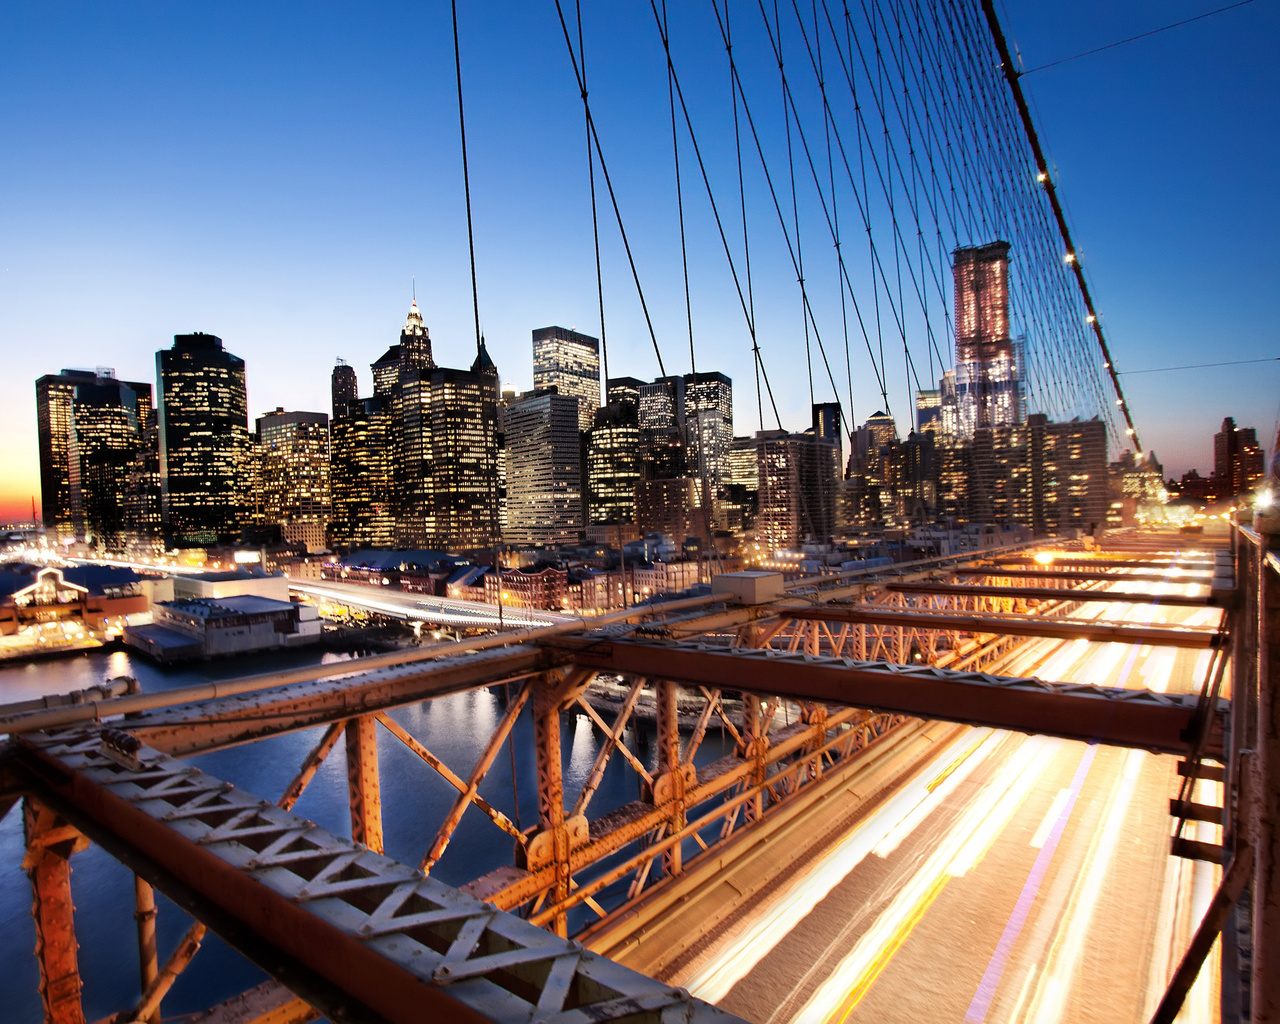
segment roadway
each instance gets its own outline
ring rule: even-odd
[[[752,915],[732,923],[712,944],[662,978],[756,1022],[933,1021],[997,1022],[1142,1021],[1148,1019],[1217,882],[1219,868],[1168,856],[1168,799],[1178,787],[1173,757],[974,727],[959,738]],[[1172,692],[1192,692],[1209,667],[1209,652],[1153,648],[1131,644],[1039,640],[1021,646],[992,671]],[[1210,626],[1221,613],[1214,609],[1085,604],[1078,616],[1137,622]],[[1216,1021],[1216,963],[1201,975],[1182,1020]],[[1177,582],[1176,574],[1142,588],[1149,593],[1203,593],[1197,585]],[[1217,784],[1200,783],[1194,799],[1220,804]],[[1194,838],[1217,842],[1217,826],[1203,825]],[[1134,588],[1118,576],[1115,589]]]

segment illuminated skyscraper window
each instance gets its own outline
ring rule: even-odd
[[[600,367],[598,339],[559,326],[533,330],[534,374],[534,390],[543,390],[555,387],[558,394],[577,398],[579,407],[578,422],[580,431],[589,431],[593,425],[594,415],[600,404]]]
[[[151,408],[152,393],[150,384],[117,380],[112,369],[100,368],[93,370],[65,370],[60,374],[43,376],[36,381],[37,420],[44,527],[58,537],[87,539],[117,550],[125,520],[123,495]]]
[[[220,337],[198,333],[175,336],[173,348],[157,352],[158,408],[163,518],[170,541],[180,545],[203,545],[237,537],[247,518],[246,471],[250,455],[244,360],[225,351]]]
[[[256,420],[261,485],[258,497],[264,523],[281,526],[283,540],[305,544],[311,552],[325,548],[325,530],[330,514],[330,444],[328,416],[323,413],[285,411],[278,408]]]
[[[956,388],[958,428],[964,438],[972,437],[975,430],[1011,426],[1023,423],[1022,394],[1022,354],[1010,335],[1009,278],[1009,242],[997,241],[985,245],[959,248],[954,253],[955,322],[956,326]]]

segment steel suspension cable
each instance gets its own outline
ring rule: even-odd
[[[718,231],[743,312],[748,324],[759,371],[764,377],[764,382],[780,428],[781,423],[764,363],[759,351],[755,328],[754,305],[748,306],[747,296],[743,292],[740,280],[701,151],[679,80],[679,75],[672,62],[672,79],[690,137],[691,142]],[[668,46],[666,34],[654,0],[649,0],[660,37],[664,40],[664,50]],[[730,53],[730,62],[732,67],[732,57]]]
[[[465,202],[470,264],[470,270],[477,358],[480,356],[481,336],[476,269],[473,225],[463,101],[463,90],[460,63],[460,51],[456,0],[451,0],[452,28],[455,62],[458,114],[460,132]]]
[[[1108,373],[1117,397],[1117,401],[1136,451],[1142,450],[1134,422],[1097,313],[1074,243],[1033,122],[1002,30],[991,0],[981,0],[982,8],[1000,59],[1005,78],[1011,91],[1035,158],[1038,173],[1044,176],[1042,182],[1054,213],[1066,251],[1065,255],[1071,265]]]
[[[747,100],[735,60],[730,51],[730,65],[742,97],[743,107],[770,194],[774,208],[793,267],[800,278],[799,267],[786,222],[764,151],[762,142]],[[814,325],[815,337],[818,341],[820,350],[825,352],[806,290],[801,288],[802,298],[811,321]],[[725,39],[724,26],[718,7],[713,5],[723,40]],[[827,364],[828,376],[832,382],[834,392],[834,378]],[[677,94],[680,95],[678,79],[677,77]]]
[[[748,323],[751,336],[756,388],[759,429],[763,430],[763,408],[761,392],[761,376],[762,364],[755,327],[755,316],[745,191],[738,106],[738,90],[736,78],[731,65],[729,74],[733,118],[736,162],[743,234],[743,245],[748,307]],[[725,48],[732,62],[732,41],[729,14],[730,0],[725,0],[724,24],[725,30]],[[773,409],[777,417],[776,404]],[[717,0],[712,0],[713,8]]]
[[[588,165],[593,238],[600,330],[600,340],[606,404],[609,377],[601,257],[598,222],[598,211],[594,172],[595,156],[592,144],[590,120],[586,113],[587,79],[584,38],[581,11],[581,0],[575,0],[575,19],[577,24],[578,46],[582,70],[582,98],[584,102],[584,126]]]
[[[837,261],[837,289],[840,295],[841,313],[848,395],[848,434],[852,434],[852,426],[856,421],[852,382],[852,364],[849,340],[849,327],[844,282],[845,274],[841,244],[837,187],[835,181],[834,156],[831,137],[832,131],[831,112],[826,91],[825,70],[818,27],[817,0],[811,0],[812,12],[814,22],[818,85],[823,107],[824,137],[831,205],[833,236],[833,244]]]
[[[584,79],[569,31],[561,0],[554,0],[562,31],[582,100],[590,136],[599,160],[635,285],[661,375],[667,376],[656,335],[626,231],[620,208],[591,110]]]

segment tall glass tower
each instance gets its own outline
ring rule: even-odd
[[[244,360],[225,351],[221,338],[201,333],[175,336],[173,348],[157,352],[158,408],[162,513],[168,542],[179,545],[203,545],[238,536],[246,518],[244,484],[250,454]]]
[[[577,398],[579,407],[578,429],[585,432],[592,428],[596,411],[600,405],[600,364],[598,339],[570,330],[555,326],[533,330],[534,370],[534,390],[543,390],[555,387],[558,394]]]
[[[1009,260],[1010,242],[996,241],[985,245],[959,248],[954,251],[955,322],[956,326],[956,396],[960,435],[971,438],[975,430],[1013,426],[1023,422],[1022,395],[1023,368],[1021,354],[1010,335]]]

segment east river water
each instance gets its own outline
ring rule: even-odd
[[[139,994],[132,874],[97,846],[72,857],[72,885],[86,1019],[92,1021],[133,1005]],[[0,667],[0,704],[80,689],[123,674],[138,678],[144,692],[159,692],[207,681],[348,658],[345,654],[302,652],[210,662],[181,670],[163,670],[141,658],[116,650]],[[21,807],[16,804],[0,825],[0,1020],[17,1022],[41,1020],[30,885],[20,866],[24,852]],[[390,734],[378,729],[386,853],[393,858],[416,866],[457,792]],[[465,779],[505,710],[503,689],[466,692],[394,711],[392,717]],[[312,729],[193,758],[198,767],[266,800],[278,798],[323,730]],[[266,976],[210,932],[201,950],[167,996],[163,1008],[165,1018],[201,1010],[261,982]],[[464,817],[433,877],[459,885],[512,860],[512,840],[473,807]],[[482,796],[527,827],[537,819],[536,777],[530,713],[527,706],[515,728],[514,753],[519,790],[517,810],[508,751],[504,747],[479,790]],[[339,742],[293,810],[338,834],[349,834],[344,745]],[[566,802],[572,802],[595,761],[601,738],[584,714],[566,713],[562,724]],[[591,805],[592,817],[637,798],[637,776],[615,756]],[[189,917],[157,893],[160,956],[162,963],[191,922]],[[651,769],[656,759],[650,725],[628,728],[626,742]],[[701,764],[725,752],[723,734],[710,729],[696,760]]]

